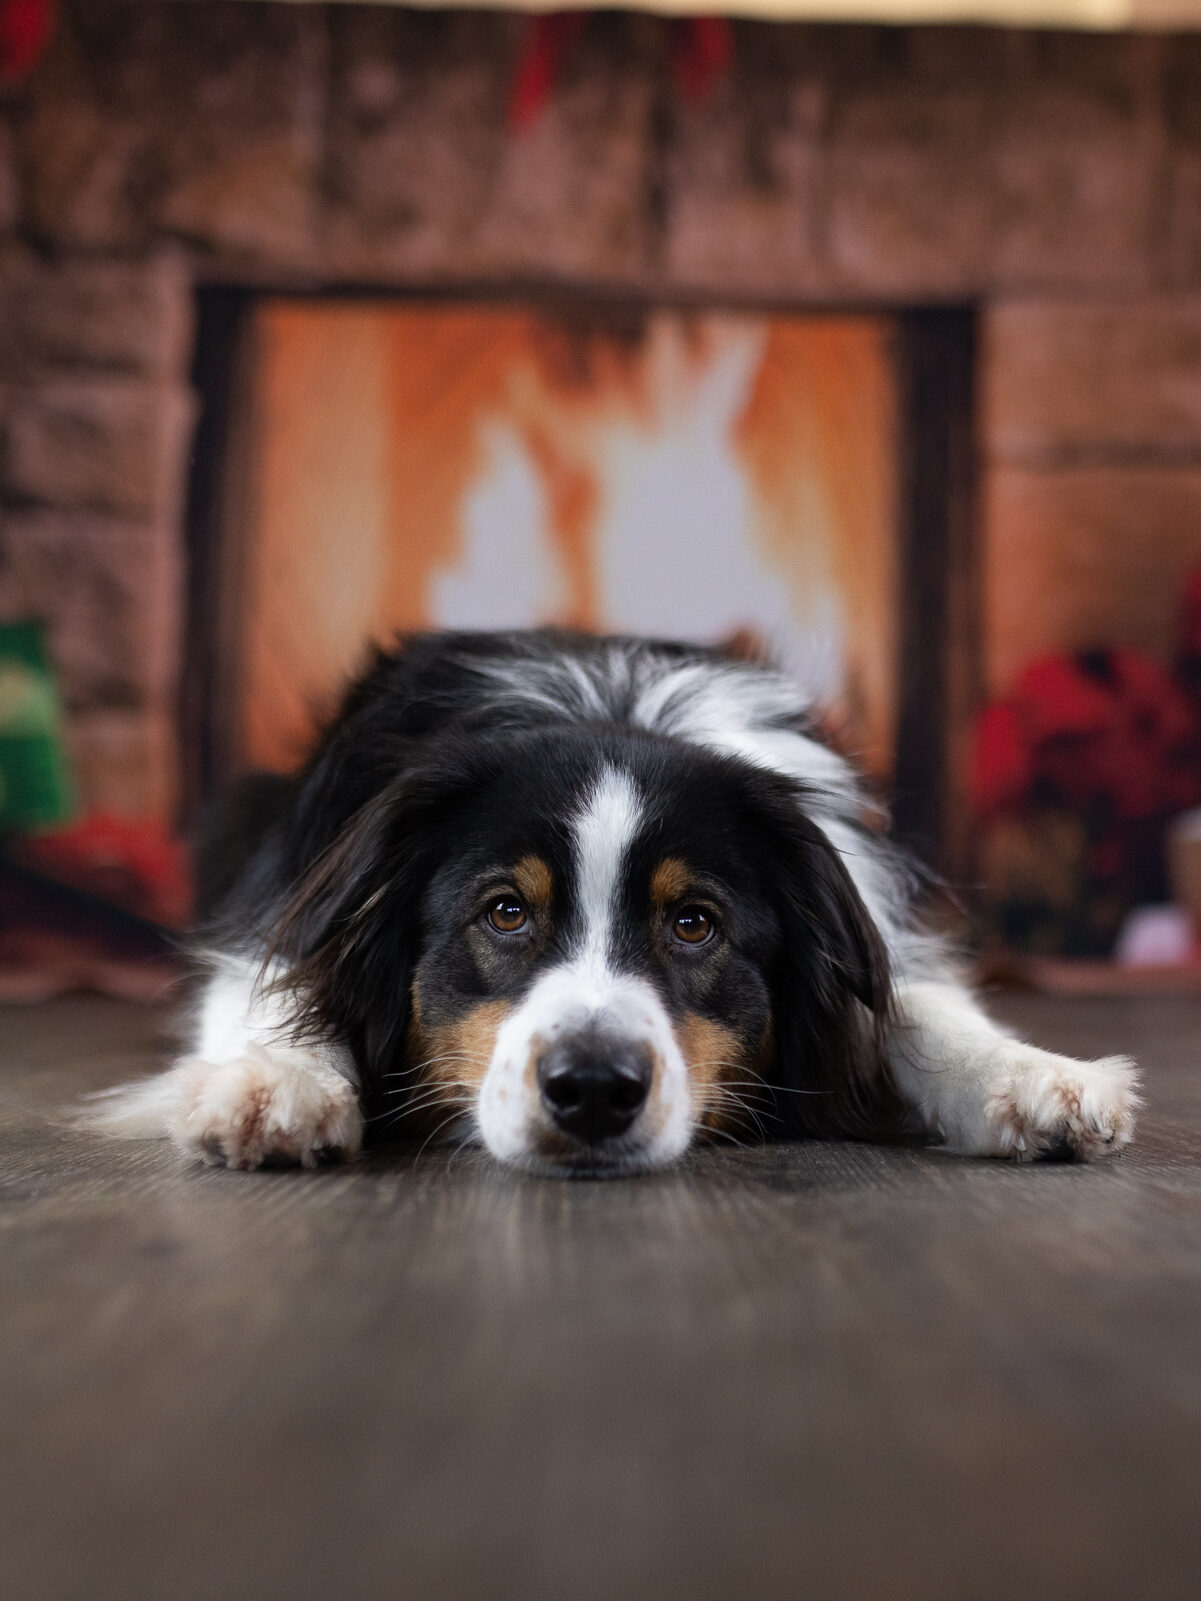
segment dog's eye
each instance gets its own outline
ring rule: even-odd
[[[693,946],[703,944],[711,938],[715,930],[715,919],[700,906],[690,906],[682,909],[676,914],[672,927],[674,937],[686,944]]]
[[[490,924],[496,931],[508,934],[519,932],[525,927],[528,921],[528,915],[523,902],[514,895],[504,895],[496,899],[488,908],[487,917]]]

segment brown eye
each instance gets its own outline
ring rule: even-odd
[[[715,921],[711,915],[698,906],[690,906],[682,909],[676,914],[672,927],[674,936],[684,943],[696,946],[704,943],[712,937],[715,929]]]
[[[507,934],[519,932],[526,926],[528,919],[526,908],[520,899],[511,895],[505,895],[496,899],[490,906],[487,913],[488,922],[496,931]]]

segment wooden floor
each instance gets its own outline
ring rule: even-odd
[[[1145,1061],[1149,1104],[1135,1148],[1112,1165],[1019,1168],[906,1152],[809,1144],[700,1155],[672,1174],[608,1183],[517,1179],[473,1155],[395,1155],[317,1174],[235,1174],[184,1167],[161,1145],[107,1146],[57,1125],[73,1097],[153,1065],[163,1018],[119,1003],[79,999],[43,1009],[0,1011],[0,1448],[3,1476],[0,1594],[12,1601],[230,1601],[234,1598],[516,1598],[520,1601],[1045,1597],[1061,1601],[1201,1595],[1201,1005],[1187,1001],[1008,1002],[1007,1013],[1041,1042],[1091,1055],[1129,1049]]]

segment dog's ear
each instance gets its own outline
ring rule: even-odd
[[[906,1109],[888,1068],[887,1041],[890,1017],[890,973],[885,945],[839,854],[819,827],[793,799],[779,827],[781,848],[776,893],[783,936],[772,986],[779,1114],[786,1127],[799,1132],[878,1139],[903,1137],[909,1130]]]
[[[385,1074],[399,1068],[410,1020],[412,979],[418,955],[422,898],[435,864],[439,834],[437,815],[444,791],[419,771],[393,782],[358,811],[302,880],[274,926],[268,961],[284,975],[278,982],[294,996],[294,1026],[299,1035],[341,1038],[351,1047],[367,1098],[371,1099]]]

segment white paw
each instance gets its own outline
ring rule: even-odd
[[[992,1080],[985,1108],[991,1153],[1026,1162],[1044,1155],[1063,1155],[1079,1160],[1092,1160],[1114,1153],[1132,1139],[1135,1114],[1140,1104],[1137,1067],[1127,1058],[1114,1056],[1091,1062],[1081,1062],[1013,1042],[1004,1051],[1004,1072]]]
[[[314,1167],[323,1159],[352,1157],[361,1145],[363,1127],[356,1092],[344,1078],[320,1062],[298,1062],[253,1044],[239,1058],[217,1064],[190,1057],[175,1067],[180,1094],[167,1130],[179,1148],[208,1162],[240,1169],[254,1169],[268,1162]]]

